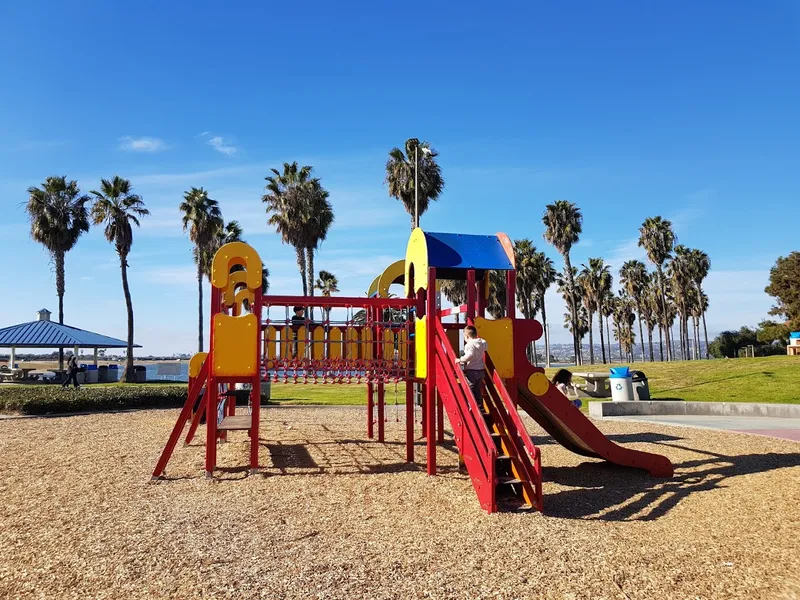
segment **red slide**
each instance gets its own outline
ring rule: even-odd
[[[611,441],[576,407],[559,391],[553,385],[548,385],[546,391],[538,396],[523,385],[518,385],[518,405],[530,415],[533,419],[559,443],[573,452],[584,456],[600,458],[619,465],[643,469],[657,477],[671,477],[673,473],[673,465],[667,458],[661,455],[625,448]],[[542,384],[546,381],[542,372],[539,378]]]

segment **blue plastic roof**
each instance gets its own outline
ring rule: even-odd
[[[440,269],[512,270],[514,269],[500,241],[496,235],[477,235],[425,232],[427,244],[429,267]]]
[[[0,347],[35,348],[57,348],[62,347],[71,348],[76,346],[80,348],[123,348],[127,346],[127,342],[122,340],[45,320],[40,320],[16,325],[0,329]],[[137,344],[133,347],[142,347]]]

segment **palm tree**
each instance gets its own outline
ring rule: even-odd
[[[439,283],[440,289],[442,293],[447,299],[452,304],[457,307],[467,302],[467,288],[466,281],[462,280],[440,280]],[[456,322],[460,322],[460,314],[455,314]]]
[[[710,261],[708,255],[703,251],[696,249],[691,249],[688,258],[690,265],[690,272],[695,285],[697,294],[702,299],[704,295],[702,288],[702,283],[710,271]],[[708,302],[706,297],[705,303],[701,300],[699,304],[701,313],[706,351],[706,359],[710,358],[708,351],[708,337],[705,318]]]
[[[591,279],[591,275],[584,265],[584,269],[579,273],[576,280],[577,288],[583,308],[586,312],[588,317],[589,351],[589,356],[590,364],[594,364],[593,333],[593,316],[596,311],[597,307]]]
[[[409,138],[405,144],[405,153],[399,148],[395,147],[389,153],[389,158],[386,165],[386,173],[385,182],[388,186],[389,195],[401,201],[411,217],[411,230],[416,226],[414,219],[416,202],[418,202],[419,216],[426,212],[431,201],[437,200],[444,189],[444,182],[441,169],[436,160],[438,153],[430,147],[428,142],[421,142],[416,138]],[[415,196],[415,170],[418,176],[419,193]]]
[[[129,383],[135,383],[133,350],[134,338],[134,316],[127,274],[128,264],[127,259],[133,243],[132,225],[140,226],[139,218],[151,214],[145,207],[141,197],[133,193],[130,181],[115,175],[112,180],[101,179],[100,191],[91,190],[95,200],[91,210],[92,220],[95,225],[105,224],[104,234],[107,240],[114,245],[120,260],[122,283],[127,312],[127,359],[124,380]]]
[[[606,325],[606,339],[608,354],[608,361],[613,363],[611,349],[611,333],[609,321],[610,317],[614,314],[616,299],[610,286],[605,290],[602,301],[600,305],[600,314],[605,317]]]
[[[633,348],[635,340],[635,336],[633,332],[633,325],[635,321],[634,303],[624,290],[620,290],[619,294],[614,304],[615,336],[619,343],[620,349],[620,356],[623,357],[623,351],[628,360],[633,361]]]
[[[262,198],[269,216],[268,224],[275,227],[283,242],[290,245],[295,249],[298,268],[301,276],[303,295],[307,296],[309,291],[307,277],[306,248],[307,242],[303,225],[307,219],[306,211],[308,207],[304,201],[302,186],[310,181],[313,167],[309,166],[298,167],[298,162],[284,163],[282,173],[276,169],[271,169],[273,175],[266,177],[266,192]]]
[[[566,266],[564,272],[558,273],[556,277],[557,289],[562,296],[567,307],[573,305],[578,307],[578,311],[582,310],[580,286],[574,285],[571,294],[569,284],[570,278],[574,283],[579,275],[576,267],[572,267],[570,273],[566,272]],[[573,335],[575,342],[575,360],[577,365],[582,364],[582,340],[585,333],[584,329],[576,320],[576,326],[565,326]]]
[[[516,270],[516,296],[517,304],[525,319],[535,319],[538,308],[537,279],[540,274],[536,271],[537,265],[537,252],[532,242],[528,239],[514,241],[514,247]],[[534,340],[533,346],[526,349],[530,361],[536,365],[536,349]]]
[[[690,260],[689,249],[683,245],[679,245],[674,248],[675,254],[667,265],[667,270],[676,307],[679,317],[679,324],[681,355],[684,360],[689,359],[689,345],[688,322],[690,314],[690,306],[696,297],[696,291],[692,275],[692,265]]]
[[[339,292],[338,284],[338,280],[335,275],[325,270],[320,270],[319,275],[315,283],[315,288],[320,291],[323,297],[329,297],[333,294]],[[329,322],[331,309],[330,307],[326,307],[324,311],[324,320]]]
[[[545,363],[548,368],[550,365],[550,348],[545,301],[545,295],[547,291],[556,281],[556,272],[553,261],[542,252],[536,252],[533,256],[531,269],[536,275],[534,276],[535,288],[537,299],[537,306],[541,312],[545,343]]]
[[[612,288],[613,279],[610,272],[610,267],[604,263],[603,258],[589,258],[588,265],[582,265],[582,272],[585,282],[587,297],[584,301],[590,303],[593,311],[598,313],[599,315],[603,314],[603,301]],[[602,358],[604,365],[606,362],[604,340],[601,316],[598,320],[602,353]],[[590,344],[593,344],[591,330],[590,332]],[[590,311],[590,326],[592,321],[592,315]],[[592,363],[593,361],[593,349],[592,351]]]
[[[641,292],[637,298],[639,302],[638,307],[641,326],[641,319],[644,319],[645,324],[648,334],[649,358],[650,362],[654,362],[654,354],[652,334],[657,322],[657,308],[655,302],[655,297],[658,293],[654,290],[653,279],[649,273],[645,272],[645,278],[642,285]],[[642,345],[645,343],[642,338]]]
[[[192,187],[189,191],[185,192],[183,201],[179,206],[179,210],[183,213],[182,222],[184,231],[188,231],[190,240],[194,243],[193,254],[197,267],[198,295],[198,352],[203,352],[203,276],[207,269],[206,261],[210,251],[216,245],[219,233],[223,228],[223,221],[217,201],[210,198],[204,189]]]
[[[566,282],[569,301],[568,308],[575,322],[577,322],[577,305],[575,301],[575,289],[573,271],[570,259],[571,247],[578,242],[582,229],[582,215],[580,210],[575,204],[565,200],[558,200],[554,203],[547,205],[542,220],[545,227],[544,238],[555,247],[564,259],[565,265]],[[573,334],[575,355],[579,360],[580,350],[577,338]]]
[[[649,259],[656,267],[660,292],[662,299],[662,306],[666,306],[666,285],[664,279],[663,264],[670,257],[675,241],[675,237],[671,222],[660,217],[647,217],[640,229],[640,235],[638,246],[643,247],[647,253]],[[661,321],[664,325],[665,335],[667,343],[667,361],[672,359],[669,331],[666,325],[666,314],[661,313]]]
[[[329,193],[322,187],[319,178],[315,178],[300,187],[303,192],[303,201],[306,206],[303,212],[305,217],[302,229],[303,233],[302,237],[305,243],[305,250],[307,262],[308,294],[313,296],[315,279],[314,255],[319,246],[326,238],[328,231],[334,220],[333,207],[328,199]],[[313,306],[310,313],[313,320]]]
[[[646,361],[642,323],[643,305],[644,293],[648,279],[648,275],[645,264],[640,261],[636,260],[631,260],[624,263],[620,270],[620,282],[629,297],[633,299],[639,319],[639,336],[641,347],[642,361]]]
[[[506,300],[507,284],[505,271],[490,270],[485,273],[488,278],[489,292],[489,296],[486,309],[494,319],[500,319],[506,317]]]
[[[89,230],[89,218],[86,206],[90,199],[87,195],[82,195],[76,181],[67,181],[66,176],[49,176],[40,187],[33,186],[28,189],[29,198],[25,207],[31,222],[30,236],[33,240],[43,245],[49,253],[54,264],[56,277],[56,285],[59,305],[58,312],[59,323],[64,324],[64,313],[63,302],[65,291],[65,256],[75,245],[81,235]],[[63,348],[59,348],[59,369],[63,371]]]

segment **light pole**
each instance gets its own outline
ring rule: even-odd
[[[415,228],[419,228],[419,205],[418,182],[418,173],[419,163],[418,159],[419,149],[419,142],[415,146],[415,212],[414,214]],[[426,147],[422,147],[423,154],[430,155],[432,150]]]

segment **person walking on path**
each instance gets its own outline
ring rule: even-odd
[[[74,385],[74,389],[79,389],[79,385],[77,380],[78,368],[76,357],[73,353],[68,362],[67,369],[67,377],[62,385],[62,389],[66,388],[71,381]]]
[[[471,325],[464,328],[465,347],[463,356],[455,360],[463,369],[470,389],[473,395],[480,406],[482,402],[482,385],[485,375],[485,363],[484,359],[488,346],[487,342],[478,336],[477,329]]]

